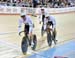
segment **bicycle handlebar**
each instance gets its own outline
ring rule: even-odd
[[[25,31],[20,31],[22,32],[19,32],[20,37],[21,35],[21,33]]]

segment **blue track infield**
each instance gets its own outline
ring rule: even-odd
[[[62,44],[62,45],[57,46],[52,48],[50,48],[47,50],[41,52],[35,53],[32,55],[27,57],[30,58],[54,58],[56,56],[60,56],[70,58],[75,58],[75,40],[71,40],[67,42]]]

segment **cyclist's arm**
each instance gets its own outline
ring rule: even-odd
[[[46,30],[47,21],[45,17],[44,20],[44,30]]]
[[[51,20],[53,23],[53,29],[56,28],[56,21],[54,17],[55,16],[51,16]]]
[[[40,13],[38,16],[39,22],[42,22],[42,15]]]
[[[33,22],[31,18],[32,17],[28,17],[29,29],[29,34],[32,32],[33,28]]]
[[[31,28],[33,26],[33,22],[30,16],[28,16],[28,22]]]
[[[56,28],[56,22],[54,17],[53,24],[53,28]]]
[[[23,20],[19,19],[18,24],[18,32],[21,32],[22,21]]]
[[[37,19],[40,23],[42,20],[42,18],[41,11],[38,7],[36,11],[37,12],[35,12],[37,16]]]

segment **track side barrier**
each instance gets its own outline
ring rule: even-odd
[[[39,13],[38,13],[40,9],[41,8],[36,8],[24,7],[11,7],[7,6],[6,8],[6,6],[2,6],[1,8],[0,6],[0,15],[19,15],[20,13],[24,13],[25,12],[30,15],[39,15]],[[65,8],[45,8],[46,11],[51,14],[60,14],[63,13],[61,14],[66,13],[75,12],[75,7],[69,7]]]

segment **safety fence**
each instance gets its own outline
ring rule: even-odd
[[[8,15],[14,14],[18,14],[26,12],[28,14],[36,14],[34,13],[38,14],[38,10],[41,8],[36,8],[24,7],[13,7],[7,6],[3,7],[5,6],[0,6],[0,14],[10,14]],[[65,8],[45,8],[46,11],[51,14],[55,14],[68,12],[75,12],[75,7],[69,7]]]

